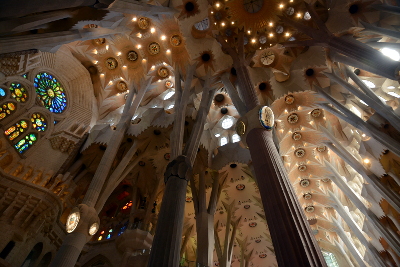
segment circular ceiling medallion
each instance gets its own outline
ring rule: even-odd
[[[314,206],[307,206],[305,209],[305,211],[309,213],[314,212],[315,209]]]
[[[312,198],[312,194],[311,193],[307,193],[303,195],[303,198],[307,200],[310,200]]]
[[[166,153],[165,155],[164,153],[164,159],[166,160],[170,160],[170,153]]]
[[[132,50],[133,51],[129,51],[127,54],[127,59],[130,61],[136,61],[138,58],[138,54],[137,52]]]
[[[98,38],[93,40],[94,44],[99,45],[101,45],[105,43],[106,42],[105,38]]]
[[[294,132],[292,135],[292,139],[296,141],[300,140],[302,137],[301,133],[297,132]]]
[[[275,55],[273,51],[270,50],[263,52],[261,55],[260,59],[262,64],[266,66],[270,65],[274,62],[275,58]]]
[[[93,236],[97,232],[99,228],[99,224],[98,223],[94,223],[90,226],[89,231],[89,235]]]
[[[66,231],[69,233],[73,232],[76,228],[78,224],[80,219],[80,215],[79,211],[77,211],[70,214],[67,219],[66,227]]]
[[[260,255],[259,253],[259,258],[266,258],[267,256],[267,254],[265,253],[261,253]]]
[[[148,49],[149,53],[152,55],[156,55],[160,53],[160,46],[157,42],[153,42],[149,44]]]
[[[173,35],[170,39],[170,41],[171,45],[176,47],[180,45],[182,42],[182,40],[180,36],[178,35]]]
[[[326,183],[330,181],[332,181],[328,178],[325,178],[321,179],[321,180]]]
[[[260,35],[259,41],[261,44],[265,44],[267,41],[267,37],[263,35],[261,37]]]
[[[169,76],[169,71],[166,67],[162,67],[158,69],[158,75],[163,78],[165,78]]]
[[[238,184],[237,186],[236,184],[236,189],[240,191],[244,190],[245,189],[245,185],[243,184]]]
[[[319,152],[323,152],[326,151],[326,146],[322,145],[320,146],[319,146],[315,149]]]
[[[185,200],[188,204],[189,203],[192,202],[193,198],[189,196],[187,196]]]
[[[142,17],[138,19],[138,24],[139,28],[144,30],[145,29],[149,28],[150,24],[150,23],[149,19],[145,17]]]
[[[127,90],[128,88],[127,84],[125,83],[127,82],[121,81],[120,80],[117,84],[117,87],[119,91],[123,92]]]
[[[306,171],[307,167],[306,165],[299,165],[298,168],[299,171],[302,172]]]
[[[244,8],[247,12],[251,13],[255,13],[259,11],[260,11],[263,6],[263,0],[244,0],[243,2]]]
[[[300,158],[304,156],[306,152],[305,151],[303,148],[299,148],[295,150],[294,153],[296,157]]]
[[[115,58],[111,57],[109,58],[107,58],[105,63],[108,69],[113,70],[116,68],[117,68],[118,64],[117,60]]]
[[[238,136],[242,136],[244,135],[246,130],[246,126],[244,122],[242,121],[238,121],[236,124],[236,132],[240,135]]]
[[[288,104],[293,104],[295,99],[293,95],[287,95],[285,98],[285,103]]]
[[[320,117],[322,113],[321,109],[315,109],[311,111],[311,116],[315,118]]]
[[[293,113],[289,115],[287,119],[288,122],[292,124],[297,123],[299,119],[298,115],[295,113]]]
[[[170,87],[171,89],[174,85],[173,82],[172,82],[168,80],[168,81],[165,82],[165,87],[169,89]]]
[[[244,206],[245,209],[249,209],[250,207],[251,206],[247,204],[245,205]]]
[[[259,119],[262,126],[267,130],[272,130],[274,125],[274,116],[273,112],[269,107],[265,106],[259,110]]]
[[[303,187],[308,187],[310,184],[310,180],[308,179],[303,179],[300,181],[300,185]]]

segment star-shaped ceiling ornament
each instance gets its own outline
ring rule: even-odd
[[[199,5],[196,0],[183,0],[182,3],[182,5],[177,6],[176,9],[181,10],[180,14],[178,15],[178,19],[180,20],[184,19],[189,18],[196,15],[200,13]]]

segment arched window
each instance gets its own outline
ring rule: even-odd
[[[64,89],[63,88],[56,78],[46,72],[42,72],[37,74],[34,79],[34,84],[38,97],[45,108],[49,109],[52,113],[62,113],[65,109],[67,105],[67,101]]]
[[[42,244],[41,242],[36,244],[26,258],[21,267],[33,267],[42,252],[43,248],[43,242]]]
[[[37,134],[33,133],[27,134],[24,138],[17,142],[14,146],[17,150],[18,152],[22,154],[23,153],[31,147],[37,140]]]
[[[8,128],[5,132],[5,134],[8,138],[11,141],[18,137],[21,134],[25,131],[26,131],[29,125],[27,121],[23,120],[21,120],[12,126]]]
[[[43,256],[41,260],[37,266],[44,267],[48,267],[50,264],[52,257],[52,256],[51,252],[46,253],[44,256]]]
[[[31,119],[32,125],[34,129],[40,132],[44,132],[46,130],[47,124],[46,120],[45,120],[44,116],[38,113],[34,113],[33,115],[32,113]]]
[[[2,88],[0,88],[0,100],[3,100],[5,98],[6,94],[6,90],[5,90]]]
[[[0,120],[4,119],[4,118],[13,113],[16,109],[15,105],[11,102],[7,102],[3,104],[2,104],[0,108]]]
[[[10,252],[11,252],[15,245],[15,242],[14,241],[10,241],[4,248],[0,253],[0,258],[5,259],[6,259],[6,258]]]
[[[9,89],[11,93],[11,95],[16,101],[21,102],[23,103],[27,101],[28,97],[27,90],[19,83],[15,83],[11,83],[11,84]]]
[[[338,265],[336,258],[333,253],[328,252],[324,251],[322,251],[322,253],[326,262],[328,267],[339,267],[339,263]]]

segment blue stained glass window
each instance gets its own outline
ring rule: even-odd
[[[67,105],[67,101],[65,92],[61,85],[56,78],[46,72],[42,72],[37,74],[34,79],[34,85],[36,89],[36,92],[44,107],[45,107],[54,113],[62,113],[65,109]]]
[[[18,152],[22,154],[23,153],[31,147],[37,140],[37,136],[35,133],[31,133],[27,135],[24,138],[19,141],[14,145]]]
[[[28,73],[24,73],[26,74],[20,75],[24,78],[27,79],[28,75]]]
[[[106,239],[110,239],[111,238],[111,234],[108,234],[106,238]]]
[[[46,130],[47,124],[45,119],[42,115],[38,113],[34,113],[33,115],[32,113],[31,120],[33,128],[40,132],[42,132]]]
[[[11,83],[10,88],[11,96],[17,100],[18,102],[22,102],[22,103],[27,101],[28,95],[26,89],[19,83]]]
[[[2,88],[0,88],[0,99],[4,98],[6,95],[6,91]]]

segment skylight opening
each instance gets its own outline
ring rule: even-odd
[[[227,144],[228,143],[228,139],[226,137],[222,137],[220,140],[220,146],[223,146]]]
[[[233,120],[230,118],[225,118],[222,122],[222,127],[223,129],[227,129],[231,128],[233,124]]]
[[[381,50],[382,54],[383,54],[388,57],[395,61],[399,61],[400,60],[400,56],[399,52],[398,52],[395,50],[388,48],[384,48]]]
[[[397,98],[400,98],[400,95],[394,92],[388,92],[388,94]]]
[[[171,98],[175,93],[174,91],[172,91],[168,92],[164,97],[163,100],[167,100]]]
[[[237,134],[233,134],[232,137],[232,142],[235,143],[240,141],[240,136]]]
[[[368,80],[362,80],[362,81],[368,88],[372,89],[376,87],[376,85],[372,82]]]

